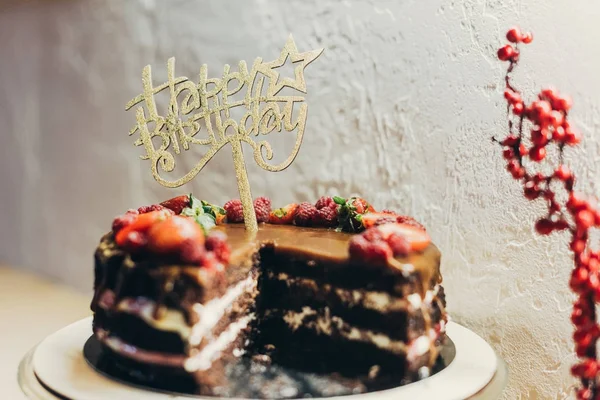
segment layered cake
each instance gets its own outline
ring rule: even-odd
[[[378,212],[361,198],[323,197],[315,203],[291,204],[272,211],[269,199],[257,198],[254,204],[260,230],[251,235],[244,228],[241,201],[233,200],[220,207],[186,194],[154,206],[131,210],[114,220],[112,230],[103,237],[95,253],[95,293],[91,306],[94,313],[93,333],[112,363],[123,371],[168,382],[184,392],[213,395],[223,394],[230,378],[230,366],[249,358],[298,370],[349,380],[368,391],[428,376],[445,338],[445,302],[439,269],[440,253],[422,226],[412,218],[388,211]]]

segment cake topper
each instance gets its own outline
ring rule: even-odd
[[[285,87],[306,94],[304,69],[322,53],[323,49],[299,53],[291,34],[278,57],[275,61],[265,62],[258,56],[249,71],[245,61],[239,62],[237,71],[231,71],[230,65],[224,65],[222,78],[207,78],[208,65],[201,65],[198,82],[194,83],[186,77],[175,77],[175,58],[169,58],[167,65],[167,82],[153,87],[150,65],[145,67],[142,74],[143,92],[126,104],[126,111],[139,104],[136,110],[136,125],[129,131],[129,135],[140,134],[134,145],[143,147],[147,153],[140,158],[150,161],[153,178],[163,186],[172,188],[181,186],[194,178],[217,152],[227,145],[231,145],[236,176],[247,230],[253,232],[258,230],[242,147],[242,143],[248,144],[252,149],[255,162],[262,168],[269,171],[282,171],[292,163],[298,152],[303,138],[308,107],[303,96],[278,94]],[[273,150],[270,144],[261,137],[282,129],[286,132],[297,132],[292,153],[280,163],[271,165]],[[161,173],[172,173],[175,168],[175,156],[190,149],[190,145],[207,146],[207,150],[193,168],[186,173],[173,180],[163,177]],[[165,117],[159,114],[154,95],[168,89],[170,98]],[[285,64],[289,57],[294,66],[294,77],[282,77],[277,69]],[[245,107],[245,112],[239,120],[234,120],[230,115],[232,108]],[[243,98],[239,100],[231,99],[243,89]],[[293,119],[295,103],[299,104]]]

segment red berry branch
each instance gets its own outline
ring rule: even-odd
[[[570,281],[570,287],[577,296],[571,317],[575,330],[574,335],[575,351],[580,360],[571,368],[572,374],[581,380],[581,386],[577,391],[577,399],[600,400],[599,378],[600,366],[595,346],[600,336],[600,327],[596,320],[595,304],[600,300],[600,251],[590,249],[589,236],[591,228],[600,226],[600,212],[594,198],[574,191],[575,176],[563,162],[563,152],[566,146],[574,146],[580,142],[582,135],[569,124],[568,114],[572,104],[571,99],[558,93],[555,89],[549,88],[541,90],[536,99],[530,103],[526,103],[521,94],[511,83],[511,75],[520,58],[519,44],[529,44],[533,39],[532,33],[523,33],[515,26],[508,31],[506,37],[510,43],[498,49],[498,59],[509,62],[505,78],[504,96],[507,101],[508,135],[502,140],[495,139],[503,148],[503,155],[507,162],[507,169],[514,178],[523,184],[525,197],[530,200],[543,199],[547,205],[547,214],[538,220],[534,226],[540,235],[548,235],[555,231],[567,231],[571,237],[570,247],[573,253],[574,267]],[[551,146],[556,148],[558,156],[552,172],[544,173],[536,165],[546,158]],[[557,190],[565,191],[564,201],[558,200]]]

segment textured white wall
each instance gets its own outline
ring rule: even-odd
[[[131,206],[159,201],[174,193],[156,185],[127,134],[135,115],[124,112],[124,104],[141,90],[141,68],[152,63],[157,79],[164,79],[166,59],[177,56],[177,73],[193,76],[201,63],[208,63],[215,75],[224,63],[236,64],[239,59],[275,58],[290,31],[302,51],[324,46],[325,54],[307,69],[309,116],[305,142],[293,167],[276,175],[249,168],[253,193],[269,195],[277,205],[296,200],[313,200],[324,193],[365,194],[378,206],[406,211],[425,222],[444,255],[443,265],[449,304],[454,318],[487,338],[510,365],[511,375],[507,398],[567,398],[571,393],[568,369],[573,359],[569,318],[571,299],[567,285],[571,265],[563,236],[540,239],[533,234],[533,220],[541,209],[522,200],[518,186],[504,173],[499,151],[488,138],[505,128],[500,84],[504,68],[493,56],[507,27],[516,23],[535,32],[535,42],[525,51],[517,80],[529,90],[551,82],[577,98],[573,117],[587,133],[583,148],[568,155],[585,182],[581,187],[598,193],[600,139],[593,132],[599,124],[600,62],[599,32],[600,4],[597,0],[528,0],[264,1],[101,1],[83,0],[5,1],[0,4],[0,258],[89,290],[92,282],[92,252],[101,234],[109,228],[112,216]],[[221,203],[237,195],[230,155],[224,150],[189,188],[201,197]]]

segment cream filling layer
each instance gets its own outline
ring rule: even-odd
[[[408,343],[400,340],[393,340],[387,335],[351,325],[339,317],[329,315],[329,310],[325,308],[325,315],[321,315],[315,310],[309,307],[304,307],[300,312],[294,311],[287,311],[283,316],[283,318],[293,332],[302,326],[311,329],[320,334],[331,335],[334,333],[348,340],[362,342],[370,343],[381,349],[397,354],[406,354],[409,360],[419,357],[427,353],[430,349],[434,340],[437,336],[433,330],[427,335],[421,336]]]
[[[193,325],[188,325],[183,313],[181,310],[168,309],[162,314],[160,318],[154,318],[154,312],[157,306],[155,301],[142,297],[132,298],[125,298],[117,304],[116,309],[120,312],[131,314],[136,316],[155,329],[163,331],[175,332],[179,334],[183,340],[194,346],[200,344],[201,340],[210,333],[210,332],[231,306],[242,294],[252,287],[254,280],[252,276],[250,276],[229,289],[224,296],[217,298],[211,300],[205,304],[194,304],[193,309],[200,321]],[[103,295],[103,297],[111,295],[108,289]],[[98,304],[103,308],[107,308],[103,301]]]
[[[379,291],[350,290],[332,286],[331,284],[319,284],[315,281],[311,279],[295,277],[290,277],[286,272],[279,272],[274,277],[279,281],[285,282],[288,284],[295,283],[310,287],[316,291],[328,293],[334,292],[339,299],[344,303],[350,306],[354,306],[359,305],[365,308],[381,312],[418,310],[423,303],[430,305],[437,294],[440,285],[436,285],[433,289],[426,292],[423,299],[419,293],[413,293],[405,298],[393,296],[388,293]]]
[[[141,349],[121,340],[120,338],[108,336],[106,331],[100,330],[96,333],[99,340],[118,354],[145,364],[153,364],[172,367],[183,367],[187,372],[203,371],[208,370],[225,349],[234,342],[242,330],[246,328],[255,315],[250,314],[240,318],[236,321],[230,324],[227,329],[212,341],[205,346],[200,352],[193,356],[188,357],[178,354],[171,354]],[[234,350],[234,357],[236,353]]]
[[[236,321],[230,324],[227,329],[220,334],[216,339],[209,343],[197,354],[186,359],[184,363],[185,370],[189,372],[208,370],[212,365],[212,364],[220,355],[238,336],[242,330],[246,328],[252,319],[254,319],[254,314],[250,314],[240,318]]]

